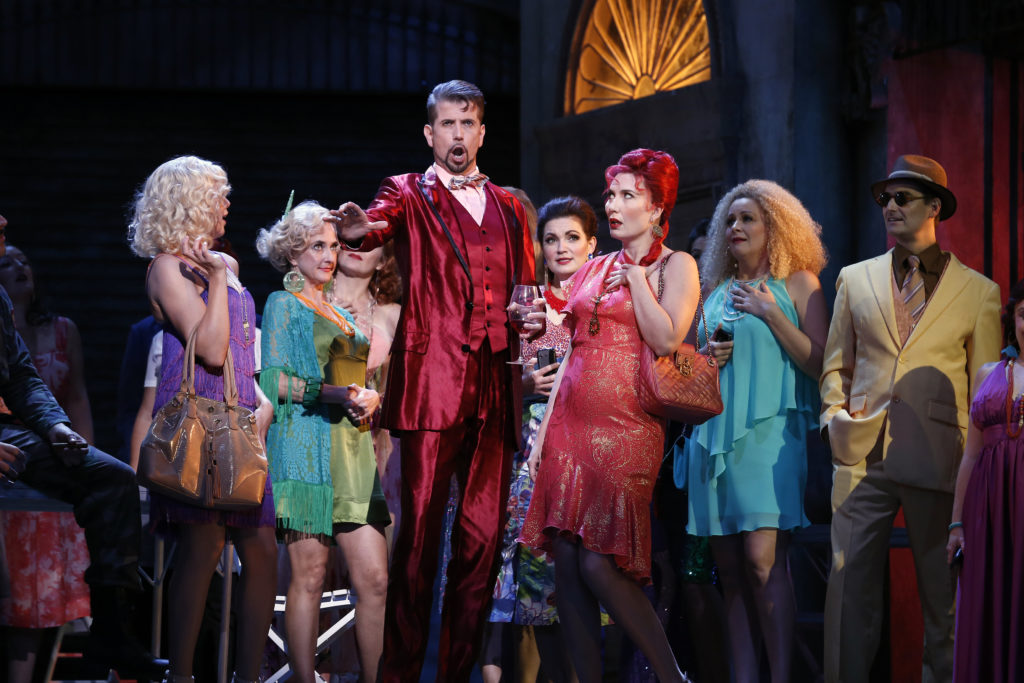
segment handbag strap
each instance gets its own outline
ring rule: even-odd
[[[181,386],[180,391],[194,397],[196,393],[195,384],[195,348],[199,327],[198,322],[190,334],[186,346]],[[232,354],[229,343],[222,371],[224,391],[224,400],[227,405],[233,407],[237,405],[238,399],[238,393],[234,370]]]
[[[660,306],[663,297],[665,276],[665,269],[668,261],[675,252],[672,252],[660,260],[659,269],[659,279],[657,296],[657,300]],[[698,309],[704,326],[706,341],[709,341],[708,331],[704,309],[702,290],[702,283],[699,282],[698,297]],[[699,343],[699,326],[697,326],[695,337],[698,350],[701,346]],[[705,356],[711,358],[710,348]],[[696,315],[692,324],[696,325]]]

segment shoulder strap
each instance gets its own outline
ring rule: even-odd
[[[177,254],[168,254],[162,252],[153,257],[147,267],[145,284],[148,288],[148,279],[152,268],[156,261],[162,256],[166,256],[174,258],[178,260],[186,266],[190,270],[203,280],[203,282],[208,284],[208,280],[204,274],[186,260]]]
[[[660,306],[663,295],[664,288],[665,270],[666,265],[669,259],[675,252],[673,252],[661,259],[659,266],[659,278],[657,300]],[[709,340],[708,331],[704,309],[702,291],[702,283],[699,283],[698,294],[698,309],[704,326],[706,342]],[[695,336],[696,346],[700,349],[699,336],[699,327],[697,327],[697,332]],[[693,323],[696,327],[696,315]],[[708,354],[710,358],[710,350]]]
[[[658,304],[660,304],[663,296],[665,268],[669,259],[676,252],[673,252],[661,259],[659,266],[659,279],[657,297]]]
[[[67,339],[68,319],[62,316],[57,316],[54,320],[55,343],[58,348],[63,349],[67,346]]]

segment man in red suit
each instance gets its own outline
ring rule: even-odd
[[[519,446],[519,368],[507,363],[514,340],[504,312],[514,284],[534,284],[534,258],[525,212],[518,200],[480,174],[475,158],[485,136],[483,94],[474,84],[456,80],[437,85],[428,98],[424,134],[435,160],[425,172],[386,177],[366,213],[350,202],[333,211],[339,234],[348,248],[368,251],[393,238],[406,295],[392,350],[390,374],[383,404],[383,425],[401,434],[402,522],[391,566],[381,672],[382,681],[419,681],[429,630],[429,617],[443,517],[453,473],[463,494],[452,532],[437,681],[468,681],[476,656],[494,582],[513,451]]]

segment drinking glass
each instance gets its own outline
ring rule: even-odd
[[[519,335],[521,340],[518,359],[508,364],[524,365],[526,361],[522,356],[522,341],[528,334],[526,327],[529,314],[534,311],[534,300],[540,296],[538,287],[533,285],[515,285],[513,289],[508,310],[510,322],[513,328]]]

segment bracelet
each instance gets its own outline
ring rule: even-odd
[[[319,378],[314,380],[307,380],[305,386],[303,394],[302,404],[307,407],[312,407],[318,402],[321,393],[323,381]]]
[[[963,527],[963,523],[961,521],[957,521],[952,523],[948,526],[948,531],[951,532],[955,529],[957,528],[961,528]]]

